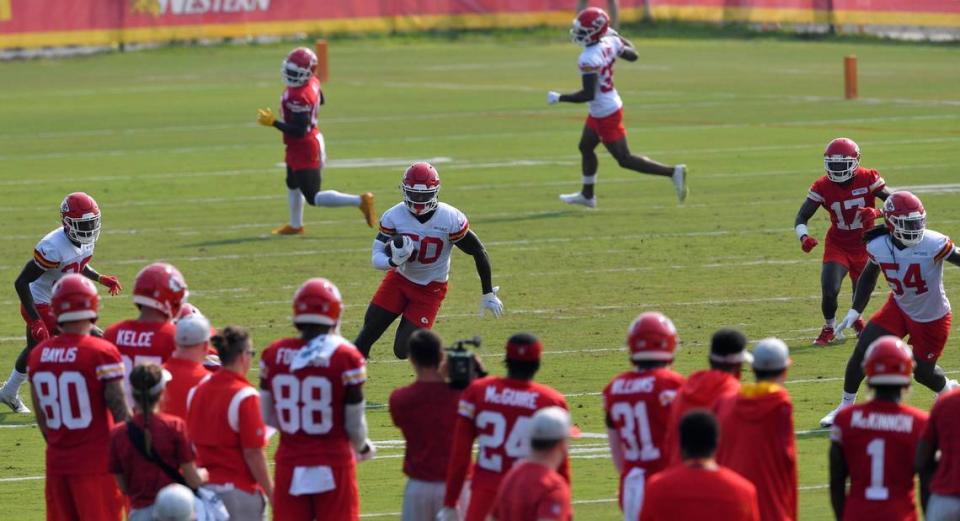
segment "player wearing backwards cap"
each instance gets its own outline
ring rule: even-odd
[[[163,365],[175,351],[175,328],[172,319],[178,315],[181,306],[188,297],[187,285],[179,271],[172,265],[164,263],[154,263],[143,268],[136,277],[133,292],[133,301],[139,311],[138,319],[126,320],[110,325],[104,332],[104,338],[115,345],[123,357],[125,375],[129,375],[134,366],[149,363]],[[128,403],[132,406],[129,384],[125,381]]]
[[[301,47],[290,52],[284,60],[281,72],[286,88],[281,99],[281,109],[282,121],[275,118],[270,109],[258,109],[257,123],[281,131],[286,150],[285,158],[290,220],[288,224],[274,230],[273,234],[286,235],[303,234],[303,201],[311,205],[326,207],[352,206],[360,208],[369,227],[373,227],[377,220],[373,194],[368,192],[358,195],[347,194],[332,190],[320,191],[322,170],[326,162],[326,150],[323,135],[318,129],[317,116],[319,108],[325,101],[319,80],[316,76],[317,58],[314,52],[307,48]]]
[[[553,406],[541,409],[534,414],[530,422],[529,443],[531,448],[529,456],[518,462],[502,480],[491,514],[487,517],[487,521],[569,521],[573,519],[570,484],[556,471],[567,458],[568,438],[580,434],[572,425],[569,412],[562,408]]]
[[[582,158],[582,175],[583,183],[581,192],[560,195],[561,201],[570,204],[578,204],[593,208],[597,206],[594,191],[598,162],[594,149],[602,142],[621,167],[642,173],[668,177],[672,179],[679,201],[683,203],[687,194],[686,176],[687,170],[685,165],[667,166],[644,156],[635,156],[630,152],[623,122],[623,103],[613,84],[613,67],[618,57],[634,63],[639,57],[632,43],[609,28],[609,17],[601,8],[591,7],[580,12],[574,21],[570,33],[573,41],[584,48],[578,60],[582,81],[582,90],[571,94],[563,94],[553,91],[548,92],[547,100],[550,105],[560,102],[579,103],[588,103],[589,113],[584,126],[579,146]]]
[[[338,334],[343,303],[338,288],[327,279],[313,278],[301,285],[293,298],[293,323],[301,335],[275,341],[262,354],[260,370],[261,399],[267,424],[280,430],[280,442],[276,453],[274,518],[292,521],[331,520],[355,521],[359,519],[360,506],[356,475],[356,462],[374,458],[375,449],[368,438],[362,387],[366,379],[365,360],[357,348]]]
[[[668,317],[656,312],[645,312],[635,319],[628,329],[627,342],[633,369],[616,376],[603,391],[604,407],[609,443],[614,464],[620,476],[620,501],[625,521],[636,521],[642,508],[643,492],[646,480],[667,466],[667,458],[662,449],[672,402],[684,381],[683,376],[668,368],[673,361],[678,341],[676,328]]]
[[[396,319],[402,315],[395,337],[394,352],[398,358],[406,358],[407,339],[417,328],[431,329],[446,293],[453,246],[473,257],[482,290],[480,313],[488,310],[498,319],[504,307],[497,295],[499,288],[492,285],[492,271],[489,258],[479,238],[470,228],[466,216],[454,207],[439,201],[440,178],[436,169],[428,162],[416,162],[405,170],[400,186],[404,201],[385,211],[380,221],[380,231],[373,242],[371,260],[375,269],[388,271],[367,308],[362,329],[354,343],[367,358],[373,345]]]
[[[914,497],[914,459],[919,441],[928,417],[927,413],[901,403],[911,383],[913,368],[913,359],[909,346],[895,336],[884,336],[871,343],[864,360],[867,383],[874,393],[873,399],[866,403],[851,406],[837,413],[831,432],[830,465],[830,490],[833,509],[837,520],[889,520],[904,521],[917,519]]]
[[[652,477],[647,486],[640,521],[716,520],[721,521],[760,521],[756,489],[752,483],[731,470],[717,464],[714,455],[720,434],[718,424],[710,411],[696,410],[684,415],[680,422],[678,439],[683,463],[671,467]]]
[[[478,445],[477,459],[473,466],[469,502],[465,521],[484,521],[493,506],[500,482],[516,461],[529,456],[528,438],[531,418],[535,412],[545,407],[558,406],[568,410],[564,397],[554,389],[532,381],[540,366],[542,343],[529,333],[517,333],[507,341],[505,363],[507,370],[507,377],[486,377],[473,381],[462,394],[446,480],[444,507],[437,516],[437,521],[453,521],[458,519],[455,506],[460,495],[470,462],[474,439]],[[569,482],[570,478],[569,462],[565,459],[558,472]]]
[[[746,349],[747,339],[741,332],[731,329],[721,329],[714,333],[711,340],[710,353],[708,357],[710,369],[698,371],[690,375],[678,391],[671,407],[668,426],[661,451],[665,456],[668,465],[680,464],[681,458],[677,436],[680,419],[688,412],[694,409],[712,409],[716,402],[724,398],[736,395],[740,388],[740,380],[743,363],[750,363],[752,356]]]
[[[790,361],[788,346],[778,338],[767,338],[759,341],[753,351],[752,368],[757,382],[742,384],[738,394],[722,400],[715,405],[716,415],[722,434],[716,456],[717,462],[752,482],[756,486],[761,520],[797,520],[797,460],[791,399],[783,386]]]
[[[946,345],[952,320],[951,307],[943,285],[944,261],[960,267],[960,253],[950,238],[938,232],[926,229],[926,214],[921,201],[910,192],[901,191],[892,193],[884,202],[883,211],[886,226],[877,226],[864,235],[869,261],[857,284],[853,305],[837,328],[839,334],[859,320],[882,273],[892,291],[881,309],[871,316],[847,363],[840,404],[820,420],[821,427],[829,427],[838,411],[855,403],[857,391],[864,377],[862,362],[868,346],[882,336],[909,337],[915,361],[914,379],[936,393],[948,391],[958,386],[957,380],[948,380],[937,362]]]
[[[90,334],[98,317],[99,296],[91,280],[77,274],[69,274],[59,279],[53,287],[50,301],[60,334],[42,342],[30,353],[28,365],[34,407],[37,411],[37,424],[46,442],[46,471],[45,492],[47,520],[81,520],[120,521],[122,498],[115,482],[107,467],[110,435],[114,422],[125,421],[129,416],[122,385],[123,367],[120,354],[114,345]]]
[[[14,412],[26,414],[30,412],[19,397],[19,388],[27,378],[27,361],[32,347],[58,331],[58,324],[50,306],[52,288],[59,279],[69,273],[76,273],[107,287],[111,295],[117,295],[122,289],[117,277],[100,274],[89,265],[101,227],[101,215],[99,207],[92,197],[82,192],[67,194],[60,206],[61,225],[43,237],[34,249],[33,258],[24,265],[14,284],[21,304],[21,315],[26,324],[26,345],[16,360],[14,369],[0,391],[0,401],[9,406]],[[99,330],[95,328],[93,334],[99,334]]]
[[[162,365],[171,375],[171,380],[167,385],[159,406],[161,412],[175,416],[185,420],[187,416],[187,398],[190,390],[210,377],[211,371],[204,365],[210,345],[211,327],[209,322],[202,314],[196,313],[179,319],[176,324],[175,338],[176,348],[172,356]]]
[[[861,167],[859,145],[847,138],[836,138],[829,143],[824,152],[824,168],[826,173],[813,183],[795,219],[795,231],[804,252],[809,252],[818,245],[817,240],[809,235],[807,224],[821,205],[830,214],[831,224],[826,236],[821,275],[822,300],[821,305],[825,323],[819,335],[814,341],[814,345],[827,345],[835,339],[835,315],[838,307],[837,298],[844,277],[848,274],[854,287],[868,260],[863,240],[864,231],[868,229],[880,212],[874,206],[877,198],[884,200],[890,195],[878,171]],[[864,327],[863,320],[854,323],[858,336]]]

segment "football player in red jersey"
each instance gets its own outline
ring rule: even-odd
[[[260,382],[261,401],[266,423],[280,430],[280,442],[276,454],[274,518],[291,521],[358,521],[360,509],[355,462],[371,459],[375,454],[375,448],[368,438],[362,387],[366,379],[365,359],[357,348],[338,334],[343,303],[338,288],[325,278],[314,278],[306,281],[297,291],[293,300],[293,321],[300,337],[277,340],[266,349],[261,359]]]
[[[69,274],[59,279],[53,287],[50,301],[60,334],[42,342],[30,353],[28,365],[34,407],[37,411],[37,423],[46,442],[46,476],[45,493],[47,520],[87,520],[120,521],[122,498],[115,482],[107,467],[110,432],[114,422],[123,422],[130,416],[122,390],[123,367],[119,352],[111,343],[91,335],[98,316],[99,297],[92,282],[79,274]]]
[[[148,363],[163,365],[169,359],[176,349],[175,337],[176,329],[172,319],[178,315],[181,306],[188,297],[187,285],[178,269],[168,263],[154,263],[143,268],[136,277],[133,292],[133,301],[139,311],[138,319],[124,320],[111,325],[104,331],[104,338],[114,344],[122,355],[126,375],[130,374],[133,366]],[[129,404],[134,404],[130,400],[129,387],[125,386]]]
[[[0,401],[7,405],[15,412],[25,414],[30,412],[19,397],[19,388],[27,378],[27,361],[33,346],[58,332],[58,325],[50,306],[52,288],[59,279],[69,273],[78,273],[109,288],[110,295],[118,295],[122,288],[117,277],[99,274],[89,263],[93,256],[95,243],[99,237],[101,226],[101,212],[95,200],[84,192],[76,192],[67,195],[60,205],[61,225],[44,236],[35,247],[32,258],[23,267],[14,284],[21,304],[21,315],[26,324],[26,345],[17,358],[14,369],[0,391]],[[92,334],[99,335],[101,331],[95,327]]]
[[[918,519],[914,497],[914,458],[929,415],[925,412],[901,403],[911,383],[914,364],[910,347],[897,337],[885,336],[873,342],[868,349],[863,365],[868,385],[874,390],[874,398],[869,402],[848,407],[837,414],[831,430],[830,467],[830,490],[833,509],[837,520],[886,520],[909,521]],[[846,483],[849,477],[849,491]]]
[[[551,406],[568,407],[563,395],[548,386],[534,382],[533,378],[540,366],[542,343],[529,333],[518,333],[509,338],[506,348],[507,377],[486,377],[473,381],[461,395],[459,411],[446,479],[444,506],[437,516],[437,521],[454,521],[458,519],[455,507],[460,496],[471,458],[474,439],[478,444],[477,459],[473,466],[469,501],[465,521],[484,521],[493,506],[500,482],[516,461],[527,456],[529,452],[529,426],[531,418],[536,411]],[[570,482],[569,460],[565,460],[558,471]]]
[[[369,192],[358,195],[347,194],[332,190],[321,191],[321,172],[326,162],[326,149],[323,136],[317,125],[318,108],[326,102],[319,80],[316,76],[317,58],[314,52],[307,48],[301,47],[291,51],[283,62],[281,73],[287,87],[281,99],[281,120],[277,120],[270,109],[259,109],[257,120],[261,125],[275,128],[282,132],[285,146],[286,180],[290,217],[289,223],[272,231],[275,235],[303,234],[303,206],[305,200],[310,205],[326,207],[354,206],[360,209],[368,226],[373,227],[377,221],[373,194]]]
[[[843,278],[849,274],[854,289],[868,259],[863,239],[864,232],[872,226],[875,218],[880,216],[880,211],[875,208],[875,198],[885,200],[890,195],[878,171],[861,167],[859,145],[847,138],[836,138],[829,143],[824,153],[824,165],[826,174],[813,183],[795,219],[795,231],[804,252],[809,252],[818,245],[818,241],[809,234],[807,223],[821,205],[830,214],[831,224],[826,236],[821,275],[822,300],[821,308],[825,323],[813,344],[823,346],[832,342],[836,335],[835,328],[837,300]],[[864,321],[856,321],[855,326],[858,336],[864,327]]]
[[[609,16],[601,8],[591,7],[579,12],[570,31],[572,40],[584,48],[577,62],[582,80],[582,89],[574,93],[567,94],[551,91],[546,95],[549,105],[561,102],[588,104],[589,112],[583,129],[579,147],[582,158],[582,188],[580,192],[560,195],[560,200],[569,204],[577,204],[593,208],[597,207],[594,192],[598,163],[595,149],[601,142],[621,167],[641,173],[669,177],[672,181],[681,204],[687,196],[687,170],[685,165],[668,166],[654,161],[647,157],[634,155],[630,152],[623,122],[623,103],[613,84],[613,67],[618,57],[634,63],[639,57],[633,44],[609,28]]]
[[[614,464],[620,476],[620,504],[626,520],[637,520],[642,506],[643,492],[646,480],[667,466],[666,454],[662,452],[662,442],[665,436],[672,403],[684,380],[682,376],[669,368],[673,361],[678,341],[677,331],[671,320],[659,312],[645,312],[635,319],[628,329],[627,344],[634,369],[616,376],[606,387],[603,392],[608,439]]]
[[[404,200],[384,212],[380,222],[380,230],[372,245],[372,263],[375,269],[387,271],[365,314],[363,327],[354,343],[367,358],[372,346],[398,317],[403,315],[394,340],[394,353],[399,358],[406,358],[407,340],[416,329],[431,329],[446,293],[453,246],[473,257],[482,290],[480,313],[488,310],[497,318],[501,317],[503,306],[497,295],[499,288],[492,285],[492,271],[487,253],[479,238],[470,228],[466,216],[457,208],[439,201],[440,177],[435,168],[427,162],[417,162],[406,169],[400,186]]]

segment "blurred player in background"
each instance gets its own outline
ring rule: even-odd
[[[917,450],[916,467],[921,476],[921,495],[925,511],[926,521],[947,521],[960,519],[960,391],[954,390],[947,394],[939,397],[934,404]],[[906,379],[909,385],[909,373]]]
[[[26,345],[17,358],[14,369],[0,391],[0,400],[15,412],[25,414],[30,412],[19,396],[19,388],[27,378],[27,361],[33,346],[58,332],[58,325],[50,304],[52,288],[59,279],[67,274],[76,273],[107,287],[111,295],[118,295],[122,288],[117,278],[109,275],[101,275],[89,265],[101,227],[101,214],[98,206],[92,197],[81,191],[66,195],[60,206],[61,226],[48,233],[35,247],[32,259],[23,267],[14,284],[21,304],[21,315],[26,323]],[[101,331],[94,326],[93,333],[99,335]]]
[[[717,463],[730,469],[747,479],[756,486],[760,517],[764,520],[795,521],[798,517],[798,481],[796,444],[791,399],[784,385],[788,368],[791,362],[787,345],[778,338],[767,338],[759,341],[753,351],[752,369],[757,382],[743,384],[738,395],[720,400],[715,407],[716,415],[722,434],[716,455]]]
[[[364,358],[358,350],[338,333],[343,304],[338,288],[325,278],[312,278],[301,285],[293,298],[293,323],[301,335],[274,341],[262,354],[260,369],[260,395],[266,423],[280,430],[280,441],[275,457],[275,493],[273,513],[275,519],[290,521],[358,521],[360,512],[359,492],[356,477],[356,461],[367,461],[375,456],[375,448],[369,439],[362,388],[367,378]]]
[[[628,329],[627,345],[634,368],[615,377],[603,391],[605,416],[609,443],[614,464],[620,476],[620,501],[624,521],[637,521],[642,507],[643,491],[647,480],[667,466],[667,456],[662,450],[672,403],[684,380],[682,376],[669,368],[673,361],[678,341],[676,328],[670,319],[658,312],[645,312],[635,319]]]
[[[373,227],[377,221],[373,194],[369,192],[358,195],[347,194],[332,190],[321,191],[321,172],[326,162],[326,150],[323,136],[317,125],[317,115],[319,108],[325,101],[319,80],[316,76],[317,58],[314,52],[307,48],[301,47],[290,52],[282,64],[282,79],[287,86],[281,99],[281,120],[276,119],[269,108],[258,110],[257,120],[261,125],[275,128],[282,132],[286,151],[285,157],[290,223],[274,230],[273,234],[288,235],[304,233],[303,222],[304,201],[311,205],[325,207],[355,206],[361,210],[368,226]]]
[[[139,311],[139,318],[121,321],[110,326],[104,331],[104,338],[114,344],[121,353],[125,369],[125,387],[129,405],[133,406],[128,379],[134,366],[147,363],[162,365],[170,358],[176,349],[175,336],[176,329],[172,319],[178,315],[181,306],[188,296],[187,286],[181,274],[174,266],[164,263],[154,263],[143,268],[136,277],[133,290],[133,301]]]
[[[679,201],[683,202],[687,196],[686,165],[667,166],[645,157],[631,154],[623,124],[623,103],[613,84],[614,65],[618,56],[630,62],[638,60],[638,54],[633,44],[610,29],[608,16],[602,9],[591,7],[579,13],[573,23],[571,35],[574,42],[584,47],[578,61],[578,66],[582,76],[582,90],[569,94],[563,94],[553,91],[548,92],[547,98],[549,105],[560,102],[579,103],[588,103],[589,112],[582,134],[579,146],[582,157],[583,186],[580,192],[560,195],[561,201],[570,204],[578,204],[593,208],[597,206],[594,192],[598,163],[595,148],[602,142],[621,167],[642,173],[668,177],[672,179]]]
[[[411,335],[408,342],[410,361],[416,375],[416,381],[409,385],[394,390],[389,397],[389,410],[392,421],[402,432],[405,442],[403,472],[408,478],[404,492],[401,521],[433,520],[443,505],[445,486],[445,474],[448,466],[461,391],[448,385],[440,368],[445,361],[441,337],[431,330],[419,329]]]
[[[874,391],[874,397],[869,402],[849,407],[837,415],[831,432],[830,463],[830,490],[833,509],[837,520],[863,520],[870,519],[917,520],[914,490],[914,458],[920,438],[928,419],[927,413],[901,403],[910,387],[913,369],[913,357],[908,346],[897,337],[885,336],[874,341],[868,349],[864,363],[868,386]]]
[[[875,199],[885,200],[890,195],[878,171],[861,167],[859,145],[847,138],[836,138],[827,145],[824,154],[824,166],[826,173],[813,183],[795,219],[795,231],[804,252],[809,252],[818,245],[818,241],[809,234],[807,224],[821,205],[830,214],[831,224],[826,236],[821,274],[821,287],[822,291],[821,308],[825,323],[819,335],[814,341],[814,345],[825,346],[835,339],[835,316],[838,306],[837,299],[843,279],[848,273],[854,288],[868,261],[868,257],[863,240],[864,233],[881,213],[875,206]],[[863,330],[864,324],[861,319],[854,323],[857,335]]]
[[[743,363],[750,363],[753,357],[746,349],[747,339],[741,332],[731,329],[720,329],[713,334],[708,358],[710,368],[692,373],[683,384],[672,403],[669,422],[661,451],[665,456],[668,466],[681,463],[680,449],[677,437],[681,418],[688,412],[695,409],[712,410],[718,401],[736,395],[740,388],[740,380]]]
[[[435,168],[427,162],[418,162],[410,166],[404,173],[400,187],[404,200],[385,212],[380,221],[380,230],[372,245],[372,264],[376,269],[388,271],[366,310],[362,329],[354,343],[367,358],[371,348],[398,316],[403,315],[394,340],[394,353],[399,358],[406,358],[407,339],[416,329],[432,327],[446,293],[453,245],[473,257],[482,288],[480,312],[488,310],[497,318],[501,317],[503,306],[497,295],[499,288],[492,285],[492,271],[488,255],[477,235],[470,229],[466,216],[453,206],[439,202],[440,178]]]
[[[529,455],[528,437],[531,417],[539,410],[549,406],[568,407],[562,394],[552,388],[532,381],[540,366],[542,343],[529,333],[518,333],[509,338],[506,348],[507,377],[483,377],[471,383],[461,396],[449,466],[446,475],[446,488],[443,508],[437,516],[437,521],[454,521],[458,519],[455,507],[460,497],[465,478],[469,470],[474,440],[478,443],[477,459],[473,466],[469,501],[465,521],[484,521],[492,509],[501,480],[517,461]],[[558,472],[569,482],[570,478],[569,460],[564,460]]]
[[[110,431],[114,423],[127,420],[130,414],[124,398],[122,382],[124,371],[119,352],[111,343],[91,335],[98,317],[99,297],[92,282],[80,275],[71,273],[59,279],[53,287],[49,302],[60,333],[40,343],[30,353],[28,362],[33,404],[37,411],[37,424],[46,442],[46,471],[45,494],[47,519],[53,521],[76,520],[120,521],[123,501],[113,477],[108,470]]]
[[[877,226],[864,235],[869,260],[856,286],[852,307],[837,328],[838,333],[852,326],[861,316],[882,273],[891,289],[887,301],[868,321],[847,363],[841,400],[839,406],[821,419],[821,426],[830,427],[837,412],[855,403],[857,392],[864,377],[862,362],[867,348],[879,337],[890,335],[900,338],[908,337],[915,359],[914,378],[937,394],[959,387],[957,381],[948,379],[937,363],[949,336],[952,317],[950,304],[943,285],[944,261],[960,267],[960,253],[948,236],[926,228],[926,215],[921,201],[910,192],[900,191],[890,194],[883,206],[884,226]]]

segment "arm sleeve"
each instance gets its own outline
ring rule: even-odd
[[[359,401],[361,402],[345,405],[345,427],[352,446],[357,453],[362,451],[366,445],[368,437],[368,428],[365,416],[365,401]]]
[[[390,395],[388,403],[388,410],[393,424],[399,428],[401,428],[400,419],[404,417],[406,413],[402,408],[399,393],[401,389],[396,389]]]
[[[455,506],[459,498],[470,462],[473,441],[475,437],[475,430],[473,421],[462,416],[457,421],[448,466],[446,480],[446,489],[444,499],[444,506],[451,507]]]
[[[96,375],[97,379],[101,381],[106,382],[123,379],[124,373],[124,368],[120,354],[114,346],[112,349],[107,349],[103,350],[97,360]]]
[[[255,449],[264,447],[266,444],[266,439],[265,434],[266,430],[261,413],[259,395],[253,394],[244,399],[239,408],[239,434],[242,447],[246,449]]]
[[[869,189],[871,193],[875,193],[885,188],[886,184],[884,179],[880,176],[879,172],[875,170],[871,170],[871,177],[870,181]]]
[[[823,190],[820,183],[820,179],[812,184],[808,191],[807,198],[821,205],[825,203],[826,199],[823,195]]]
[[[391,268],[390,259],[385,250],[387,243],[381,242],[379,238],[375,238],[372,245],[371,257],[371,261],[374,268],[380,270],[387,270]]]
[[[578,67],[582,75],[591,74],[598,74],[603,67],[602,59],[598,54],[593,56],[587,57],[581,56],[578,62]]]
[[[468,220],[464,214],[458,210],[455,215],[451,220],[449,231],[449,240],[452,242],[457,242],[465,236],[469,230],[469,224]]]
[[[33,254],[33,260],[35,264],[43,270],[47,270],[55,268],[59,265],[60,260],[58,252],[54,249],[45,247],[42,242],[35,247]]]
[[[942,261],[956,250],[953,242],[949,237],[945,237],[945,242],[941,248],[935,256],[935,261],[940,262]]]

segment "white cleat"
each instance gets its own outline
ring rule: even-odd
[[[583,196],[581,192],[566,194],[560,194],[558,199],[568,204],[575,204],[585,206],[589,208],[596,208],[596,197],[589,199]]]
[[[671,177],[676,191],[679,203],[683,203],[687,197],[688,191],[686,179],[687,177],[687,167],[683,163],[675,166],[674,171]]]
[[[823,428],[827,428],[832,427],[834,422],[835,418],[839,412],[845,408],[844,406],[837,406],[836,408],[826,415],[820,420],[820,426]]]
[[[30,414],[31,410],[24,404],[18,394],[14,394],[11,396],[0,394],[0,402],[7,405],[14,413],[23,414]]]

